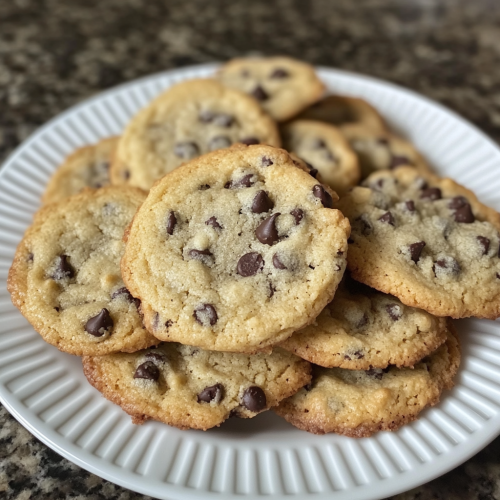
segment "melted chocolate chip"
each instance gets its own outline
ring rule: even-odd
[[[229,147],[232,143],[229,137],[225,136],[216,136],[209,140],[208,147],[210,151],[212,151]]]
[[[480,255],[485,255],[488,253],[490,245],[490,241],[488,238],[481,236],[477,236],[477,240],[479,244],[482,248],[482,254]]]
[[[259,84],[251,93],[252,96],[259,101],[263,101],[268,100],[269,96],[265,91]]]
[[[396,304],[387,304],[385,308],[387,312],[393,321],[395,321],[399,320],[402,316],[402,309],[400,305]]]
[[[407,165],[412,165],[412,162],[405,156],[400,156],[392,155],[391,160],[389,167],[390,169],[394,169],[400,166]]]
[[[199,188],[199,190],[203,191],[206,190],[210,189],[210,185],[206,184],[202,185]]]
[[[303,210],[299,209],[295,209],[290,212],[290,214],[294,217],[295,221],[295,224],[298,225],[301,221],[303,218],[304,214]]]
[[[175,216],[174,212],[170,211],[168,216],[167,219],[167,234],[172,235],[174,231],[175,227],[177,223],[177,220]]]
[[[259,139],[255,137],[248,137],[240,140],[240,143],[247,145],[255,145],[260,143]]]
[[[188,254],[191,258],[198,260],[204,260],[205,257],[209,256],[213,256],[213,254],[207,249],[201,250],[195,249],[191,249]]]
[[[241,404],[247,409],[253,412],[258,412],[262,410],[266,407],[267,401],[266,396],[263,390],[259,387],[255,386],[251,386],[244,391],[242,398]]]
[[[237,266],[237,273],[244,277],[252,276],[256,274],[263,268],[264,262],[262,256],[257,252],[251,252],[242,256],[239,260]]]
[[[213,119],[211,120],[214,125],[221,127],[228,128],[232,126],[234,122],[234,117],[228,114],[220,113],[214,115]]]
[[[387,223],[393,226],[395,225],[395,220],[391,212],[389,211],[385,213],[378,219],[378,220],[382,222]]]
[[[137,367],[133,377],[135,379],[142,379],[155,381],[159,380],[160,372],[157,366],[151,361],[146,361]]]
[[[475,221],[475,217],[472,211],[471,206],[468,202],[461,207],[456,209],[454,214],[454,218],[456,222],[465,223],[472,223]]]
[[[278,241],[279,239],[278,233],[275,224],[276,219],[281,213],[275,213],[269,217],[264,220],[255,230],[255,234],[258,240],[263,244],[272,245]]]
[[[389,367],[385,369],[375,368],[369,368],[371,369],[365,371],[366,375],[375,379],[380,380],[381,380],[384,374],[388,372],[389,368]]]
[[[410,201],[406,201],[405,204],[406,209],[410,212],[414,212],[415,210],[415,204],[413,200],[408,200]]]
[[[273,161],[268,157],[267,156],[263,156],[261,162],[261,166],[264,167],[270,166],[273,165]]]
[[[57,259],[56,266],[51,277],[55,280],[61,280],[67,278],[71,279],[75,277],[75,271],[71,264],[70,264],[68,260],[70,258],[66,255],[60,255]]]
[[[205,388],[197,395],[197,402],[200,403],[202,402],[209,403],[213,401],[217,404],[219,404],[223,397],[223,386],[220,384],[216,384]]]
[[[461,196],[456,196],[449,202],[448,207],[451,209],[457,209],[462,207],[467,204],[468,204],[468,200],[465,197]]]
[[[208,326],[207,323],[209,323],[211,327],[216,324],[218,320],[218,316],[216,311],[212,304],[200,304],[194,311],[193,315],[197,322],[204,326]]]
[[[328,208],[332,208],[333,206],[333,199],[331,195],[325,190],[323,186],[322,186],[318,184],[313,187],[313,195],[319,199],[322,203],[324,207]]]
[[[223,186],[227,189],[230,189],[242,187],[251,187],[254,183],[253,179],[251,178],[255,175],[253,174],[247,174],[240,179],[235,181],[229,181]]]
[[[205,224],[211,226],[216,229],[222,229],[222,227],[217,220],[215,216],[211,216],[206,222],[205,220]]]
[[[451,257],[446,256],[437,260],[434,264],[433,269],[436,277],[443,275],[450,275],[457,276],[460,272],[460,265],[455,259]]]
[[[269,78],[274,79],[282,79],[287,78],[291,75],[289,73],[286,69],[280,68],[275,68],[271,74],[270,73]]]
[[[109,332],[113,328],[114,324],[113,320],[110,315],[109,311],[104,307],[97,315],[91,318],[86,322],[85,326],[85,330],[90,334],[96,337],[100,337]]]
[[[199,149],[197,145],[193,142],[185,141],[187,142],[180,142],[175,144],[174,149],[174,154],[178,157],[184,159],[191,159],[199,155]]]
[[[173,321],[169,319],[169,321],[168,319],[165,323],[165,326],[167,329],[171,327],[173,325]]]
[[[145,359],[152,362],[156,364],[162,364],[166,362],[166,359],[164,355],[160,353],[154,352],[149,352],[145,354]]]
[[[271,200],[266,192],[262,190],[259,190],[253,200],[252,204],[251,209],[253,213],[263,213],[267,212],[273,208],[275,203]]]
[[[432,201],[438,200],[442,198],[442,194],[440,189],[439,188],[431,187],[432,188],[427,188],[422,190],[420,197],[422,199],[428,199]]]
[[[409,245],[409,248],[408,246],[410,252],[411,260],[416,263],[418,262],[422,251],[426,244],[424,241],[420,241]]]
[[[274,254],[272,262],[273,262],[273,266],[277,269],[284,270],[288,268],[281,262],[281,261],[278,255],[279,254]]]

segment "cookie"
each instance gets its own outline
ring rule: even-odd
[[[363,125],[352,126],[343,132],[351,147],[358,156],[361,173],[363,179],[375,171],[386,169],[394,169],[404,166],[410,166],[423,173],[432,173],[431,169],[428,165],[425,160],[413,146],[407,141],[395,135],[388,132],[382,133],[375,133],[369,128]]]
[[[300,114],[299,119],[315,120],[329,123],[335,125],[344,133],[348,132],[352,128],[356,128],[360,125],[370,130],[375,134],[383,134],[388,132],[388,128],[384,120],[377,110],[366,101],[362,99],[338,95],[330,95],[317,102]]]
[[[272,354],[249,355],[208,351],[175,343],[162,343],[158,347],[131,354],[112,354],[104,356],[82,358],[84,373],[90,383],[108,399],[121,407],[131,415],[134,423],[141,424],[148,419],[154,419],[182,429],[198,429],[205,430],[219,425],[229,417],[251,418],[277,404],[283,399],[292,395],[311,380],[310,364],[281,349],[275,349]]]
[[[290,152],[292,152],[302,159],[321,174],[321,178],[337,193],[342,193],[357,184],[360,179],[360,171],[356,154],[352,150],[343,135],[334,126],[317,121],[307,120],[296,120],[282,126],[280,130],[283,142],[283,147]]]
[[[370,369],[365,371],[314,367],[312,383],[303,388],[295,395],[283,401],[274,411],[296,427],[317,434],[333,432],[351,437],[367,437],[380,430],[396,430],[403,425],[416,419],[421,411],[438,403],[443,389],[451,389],[460,363],[460,351],[458,339],[449,319],[447,341],[433,353],[411,368]]]
[[[88,189],[63,201],[45,206],[35,216],[33,224],[27,231],[17,250],[8,278],[8,289],[14,304],[47,342],[68,353],[79,355],[101,355],[119,351],[133,352],[155,344],[157,340],[144,328],[139,310],[140,302],[132,297],[124,285],[120,271],[120,260],[124,251],[123,233],[146,195],[136,188],[120,188],[108,186],[97,190]]]
[[[421,308],[437,316],[495,318],[500,316],[500,269],[499,246],[500,215],[479,202],[473,193],[449,179],[439,179],[433,176],[421,176],[414,168],[404,167],[391,171],[386,171],[373,174],[364,182],[365,187],[356,187],[336,205],[352,222],[352,231],[348,255],[348,265],[355,279],[379,290],[397,297],[406,305]]]
[[[295,333],[281,344],[282,347],[311,362],[324,367],[337,367],[354,370],[367,370],[371,368],[385,368],[391,364],[399,367],[412,366],[440,346],[446,339],[446,319],[437,318],[422,310],[406,306],[396,298],[376,291],[351,279],[345,277],[333,300],[316,319],[314,323]]]
[[[66,159],[62,165],[60,165],[49,180],[44,194],[41,202],[45,204],[59,201],[67,197],[80,192],[86,187],[95,188],[99,188],[110,184],[109,175],[109,169],[112,157],[115,151],[119,137],[112,137],[104,139],[93,145],[80,148],[70,155]]]
[[[248,144],[264,143],[280,147],[280,138],[276,124],[262,109],[255,100],[236,90],[226,88],[215,80],[205,79],[197,79],[183,82],[173,86],[158,97],[136,115],[128,124],[119,143],[116,155],[111,167],[111,178],[113,185],[127,184],[148,190],[155,181],[185,162],[207,152],[228,147],[237,142]]]
[[[250,146],[237,145],[232,148],[211,153],[183,165],[155,184],[131,225],[122,266],[124,281],[134,297],[140,298],[146,326],[159,340],[174,341],[211,350],[251,353],[266,349],[290,336],[292,332],[310,323],[331,299],[344,272],[349,224],[339,211],[331,209],[335,194],[301,169],[297,168],[286,151],[262,145]]]
[[[218,74],[218,79],[226,86],[243,91],[257,100],[266,111],[277,121],[284,121],[293,117],[319,99],[324,91],[324,86],[317,76],[313,67],[303,62],[287,57],[257,57],[253,58],[240,58],[234,59],[223,65]]]

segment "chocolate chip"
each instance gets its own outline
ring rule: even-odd
[[[194,311],[193,315],[198,323],[204,326],[208,326],[207,323],[212,326],[216,324],[218,320],[218,316],[216,311],[212,304],[200,304]]]
[[[435,261],[433,269],[436,277],[443,275],[451,275],[455,276],[459,274],[461,269],[459,264],[453,257],[445,256]]]
[[[222,229],[222,227],[217,220],[215,216],[211,216],[206,222],[205,220],[205,224],[211,226],[216,229]]]
[[[113,328],[114,324],[113,320],[110,315],[109,311],[104,307],[97,315],[91,318],[86,322],[85,326],[85,330],[90,334],[96,337],[100,337],[102,336]]]
[[[389,142],[387,138],[378,138],[377,141],[377,143],[381,145],[388,146]]]
[[[177,220],[175,216],[174,212],[170,211],[168,216],[167,219],[167,234],[172,235],[174,231],[175,227],[177,223]]]
[[[259,84],[251,93],[252,96],[259,101],[263,101],[268,100],[269,96],[265,91]]]
[[[200,403],[202,402],[209,403],[213,401],[217,404],[219,404],[223,397],[223,386],[220,384],[216,384],[205,388],[197,395],[197,402]]]
[[[234,122],[234,117],[228,114],[220,113],[216,114],[212,120],[212,123],[217,126],[221,127],[228,128],[232,126]]]
[[[387,304],[385,308],[387,312],[393,321],[395,321],[399,320],[402,316],[402,309],[400,305],[396,304]]]
[[[366,375],[375,379],[380,380],[382,379],[383,375],[389,371],[389,367],[385,369],[375,368],[369,368],[371,369],[365,371]]]
[[[276,288],[273,286],[271,282],[269,282],[269,298],[273,297],[274,293],[276,292]]]
[[[312,148],[315,149],[321,149],[326,147],[326,143],[320,138],[316,138],[312,144]]]
[[[331,195],[325,190],[323,186],[322,186],[318,184],[313,187],[313,195],[319,199],[322,203],[324,207],[328,208],[332,208],[333,206],[333,199]]]
[[[54,310],[56,310],[56,312],[60,312],[60,307],[56,306],[55,308],[54,306]]]
[[[206,184],[202,185],[199,188],[199,190],[203,191],[206,190],[210,189],[210,185]]]
[[[262,190],[259,190],[253,200],[252,204],[251,209],[253,213],[262,213],[267,212],[273,208],[275,203],[271,200],[266,192]]]
[[[382,222],[387,223],[393,226],[395,225],[395,221],[393,216],[391,212],[389,211],[385,213],[378,219],[378,220]]]
[[[258,412],[262,410],[266,407],[267,401],[266,396],[263,390],[259,387],[255,386],[251,386],[244,391],[242,398],[242,405],[247,409],[253,412]]]
[[[316,169],[312,168],[309,172],[309,173],[312,177],[316,179],[317,176],[319,171]]]
[[[160,353],[153,352],[149,352],[145,354],[145,359],[152,362],[156,364],[163,364],[167,361],[164,355]]]
[[[202,110],[199,114],[199,120],[204,123],[209,123],[214,119],[215,113],[211,112],[213,111],[206,110]]]
[[[479,244],[482,248],[482,255],[486,255],[488,253],[490,245],[490,241],[488,238],[481,236],[477,236],[477,240]]]
[[[261,160],[261,166],[265,167],[273,165],[273,162],[269,157],[263,156]]]
[[[408,246],[410,252],[411,260],[416,263],[418,262],[422,251],[426,244],[424,241],[420,241],[409,245],[409,248]]]
[[[31,253],[28,253],[26,260],[28,262],[33,262],[34,260],[34,254],[30,252]]]
[[[278,233],[275,224],[276,219],[281,213],[275,213],[269,217],[264,220],[255,230],[255,234],[258,240],[263,244],[272,245],[278,241],[279,239]]]
[[[210,151],[213,151],[219,149],[223,149],[229,147],[232,143],[230,139],[226,136],[216,136],[209,140],[208,147]]]
[[[410,212],[414,212],[415,210],[415,204],[413,200],[408,200],[410,201],[406,201],[405,204],[406,209]]]
[[[362,214],[357,218],[356,217],[355,221],[360,228],[361,234],[365,236],[366,236],[370,235],[373,229],[373,227],[367,214]]]
[[[462,207],[467,204],[468,204],[468,199],[462,196],[456,196],[449,202],[448,207],[451,209],[457,209]]]
[[[213,254],[207,249],[201,250],[195,249],[191,249],[188,254],[191,258],[198,260],[204,260],[205,257],[209,256],[213,256]]]
[[[432,188],[427,188],[422,190],[420,197],[422,199],[428,199],[432,201],[438,200],[442,198],[442,194],[440,189],[439,188],[431,187]]]
[[[55,280],[61,280],[66,278],[70,279],[75,277],[75,271],[71,264],[70,264],[68,260],[70,258],[66,255],[60,255],[57,259],[56,266],[51,277]]]
[[[282,68],[275,68],[271,74],[270,73],[269,78],[274,79],[279,79],[288,78],[290,75],[288,71]]]
[[[359,350],[352,353],[349,355],[344,355],[344,359],[349,360],[356,359],[360,359],[364,358],[364,355],[361,350]]]
[[[122,287],[113,292],[111,296],[111,299],[115,299],[119,297],[120,296],[124,296],[127,301],[131,303],[135,303],[136,307],[139,307],[141,303],[140,299],[134,298],[126,287]]]
[[[174,149],[174,154],[178,157],[184,159],[191,159],[199,155],[199,148],[194,142],[190,142],[186,141],[187,142],[180,142],[175,144]]]
[[[405,156],[400,156],[392,155],[391,160],[389,167],[390,169],[394,169],[400,166],[407,165],[412,165],[412,162]]]
[[[253,174],[247,174],[240,179],[236,181],[229,181],[223,186],[227,189],[231,189],[241,187],[251,187],[254,183],[253,179],[251,178],[255,175]]]
[[[364,327],[368,324],[368,318],[366,314],[363,314],[363,315],[356,325],[356,328],[360,329]]]
[[[131,175],[129,170],[126,170],[122,171],[122,176],[123,176],[125,180],[128,180],[130,178],[130,174]]]
[[[133,377],[135,379],[142,379],[155,381],[159,380],[160,372],[157,366],[151,361],[146,361],[137,367]]]
[[[173,321],[169,319],[169,321],[168,319],[165,323],[165,326],[167,329],[171,327],[173,325]]]
[[[303,210],[299,209],[295,209],[290,212],[290,214],[294,217],[295,221],[295,224],[298,225],[301,221],[303,218],[304,214]]]
[[[247,145],[255,145],[260,143],[259,139],[255,137],[248,137],[243,139],[242,140],[241,138],[240,143]]]
[[[471,206],[468,202],[461,207],[455,210],[454,217],[454,218],[456,222],[465,223],[472,223],[475,221],[475,217],[472,211]]]
[[[256,274],[263,268],[264,262],[262,256],[257,252],[251,252],[242,256],[239,260],[237,266],[237,270],[238,274],[244,277],[252,276]]]
[[[278,255],[279,254],[274,254],[272,262],[273,262],[273,265],[275,268],[283,270],[288,268],[281,262],[281,261]]]

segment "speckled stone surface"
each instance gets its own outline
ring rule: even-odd
[[[477,125],[494,139],[500,142],[500,3],[496,0],[345,0],[275,1],[187,0],[85,0],[65,2],[58,0],[0,0],[0,162],[39,126],[68,107],[106,88],[161,70],[253,53],[290,55],[318,64],[337,67],[376,76],[414,89],[450,107]],[[121,500],[150,498],[126,490],[85,471],[59,456],[36,440],[0,406],[0,499],[42,499]],[[428,484],[397,496],[392,500],[500,500],[500,438],[483,451],[455,470]]]

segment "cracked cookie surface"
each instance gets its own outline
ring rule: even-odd
[[[439,179],[433,176],[422,176],[412,168],[403,167],[392,171],[386,171],[373,174],[363,182],[366,187],[356,187],[338,203],[337,207],[351,220],[352,228],[348,257],[348,265],[354,278],[374,288],[397,297],[405,304],[423,309],[438,316],[495,318],[500,316],[500,273],[499,242],[500,214],[481,204],[473,193],[449,179]]]
[[[447,341],[435,351],[412,368],[400,368],[374,369],[363,371],[332,368],[313,367],[313,377],[310,384],[297,392],[294,396],[283,401],[274,411],[296,427],[317,434],[333,432],[351,437],[367,437],[380,430],[396,430],[403,425],[416,419],[421,411],[438,403],[443,389],[451,389],[460,363],[460,346],[453,326],[448,319],[448,328]]]
[[[249,355],[208,351],[175,343],[164,343],[154,348],[131,354],[118,353],[105,356],[83,358],[84,373],[91,384],[99,390],[106,398],[119,405],[132,416],[133,422],[140,424],[149,419],[158,420],[182,429],[208,429],[219,425],[230,416],[251,418],[277,404],[283,399],[292,395],[311,380],[310,364],[281,349],[275,349],[272,354]]]
[[[157,340],[144,328],[138,308],[139,302],[133,298],[125,287],[121,277],[120,262],[125,246],[122,240],[124,231],[145,198],[145,193],[135,188],[106,187],[98,190],[88,190],[57,203],[47,205],[36,214],[32,225],[27,231],[17,250],[8,278],[8,288],[14,304],[48,343],[65,352],[78,355],[100,355],[119,351],[132,352],[155,344]]]
[[[95,144],[80,148],[66,158],[64,162],[60,165],[49,180],[42,201],[45,204],[59,201],[67,197],[80,192],[86,187],[93,188],[98,188],[106,186],[110,184],[109,173],[110,164],[118,143],[119,137],[111,137],[102,140]]]
[[[339,211],[331,209],[333,198],[328,189],[296,166],[286,151],[266,146],[240,146],[203,156],[175,170],[155,185],[134,220],[129,233],[122,265],[124,281],[134,297],[140,298],[146,326],[160,340],[175,341],[208,349],[249,353],[266,349],[290,336],[293,331],[310,323],[331,299],[344,272],[349,224]]]
[[[333,300],[316,319],[314,323],[295,333],[280,345],[284,348],[311,362],[324,367],[337,367],[354,370],[368,370],[372,368],[385,368],[389,365],[400,367],[413,365],[439,347],[446,339],[446,319],[435,317],[425,311],[403,305],[397,298],[378,292],[345,276]]]
[[[133,117],[127,126],[120,140],[110,173],[113,184],[127,184],[147,190],[157,180],[183,163],[210,151],[226,148],[235,143],[254,144],[263,143],[278,147],[280,143],[279,133],[276,124],[262,109],[255,100],[237,90],[226,88],[215,80],[207,79],[197,79],[179,83],[168,89]]]
[[[226,86],[240,90],[256,99],[265,110],[277,121],[284,121],[291,118],[321,97],[324,90],[324,86],[317,76],[313,67],[306,63],[287,57],[275,57],[261,58],[255,57],[234,59],[223,65],[218,74],[218,79]]]

